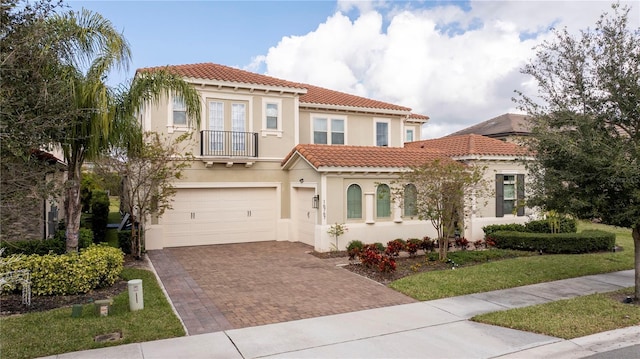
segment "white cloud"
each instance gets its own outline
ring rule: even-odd
[[[258,68],[264,64],[269,75],[316,85],[411,107],[416,112],[432,117],[422,136],[428,138],[438,137],[507,112],[516,112],[515,104],[511,100],[515,88],[531,93],[536,90],[530,80],[519,73],[519,69],[533,56],[533,47],[549,35],[549,27],[566,27],[573,32],[593,26],[601,13],[610,9],[610,2],[599,1],[473,1],[465,11],[455,4],[421,8],[407,8],[421,4],[412,2],[398,5],[392,2],[368,1],[339,1],[336,13],[307,35],[285,37],[264,56],[256,58],[251,67]],[[633,27],[638,27],[638,12],[631,14]],[[346,14],[354,11],[358,12],[353,22]]]

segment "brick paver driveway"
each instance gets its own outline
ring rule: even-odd
[[[171,248],[149,251],[149,256],[168,293],[190,334],[197,334],[348,312],[414,302],[415,300],[368,279],[336,266],[334,260],[320,259],[308,253],[313,248],[302,243],[280,242],[258,242],[252,243]]]

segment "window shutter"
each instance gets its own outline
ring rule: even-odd
[[[504,188],[503,190],[504,182],[504,175],[500,174],[496,174],[496,217],[504,217],[504,210],[503,206],[504,198]]]
[[[525,196],[525,191],[524,174],[518,174],[516,178],[517,196],[517,216],[524,216],[525,212],[524,204]]]

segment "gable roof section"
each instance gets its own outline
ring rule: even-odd
[[[530,134],[528,115],[507,113],[456,132],[454,132],[446,137],[470,134],[482,135],[490,137],[497,137],[509,135],[526,135]]]
[[[472,134],[451,136],[434,139],[411,142],[404,144],[406,148],[415,148],[435,150],[439,150],[449,156],[457,157],[460,156],[519,156],[527,154],[527,149],[516,144],[503,141],[484,136]]]
[[[137,72],[150,72],[164,69],[177,74],[186,78],[201,79],[233,83],[239,86],[258,85],[256,86],[278,87],[284,89],[297,89],[301,93],[300,100],[301,105],[324,105],[355,108],[394,111],[410,115],[410,108],[323,88],[311,85],[284,80],[231,67],[212,63],[196,63],[198,64],[175,65],[153,67],[138,69]],[[422,117],[426,122],[427,116],[417,115]]]
[[[307,144],[299,144],[289,153],[281,163],[282,167],[287,167],[293,161],[296,156],[300,156],[316,169],[325,168],[405,168],[412,166],[417,166],[438,159],[448,159],[447,155],[441,151],[436,149],[432,149],[393,147],[359,146],[345,146],[329,145]]]

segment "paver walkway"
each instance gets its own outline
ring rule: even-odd
[[[301,243],[281,242],[272,241],[251,243],[172,248],[148,251],[149,257],[173,303],[191,335],[295,320],[411,303],[415,300],[371,280],[335,266],[335,261],[319,259],[308,253],[314,248]]]

